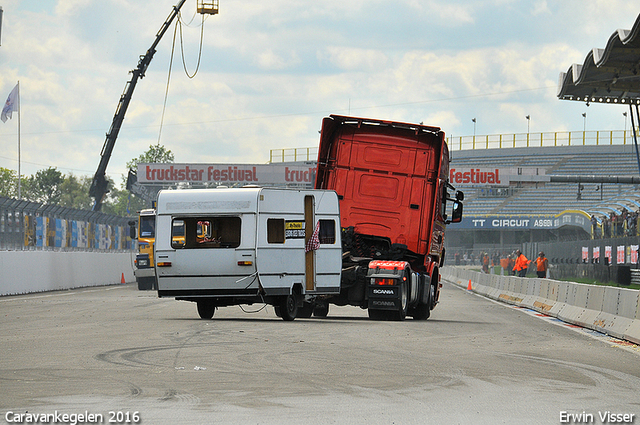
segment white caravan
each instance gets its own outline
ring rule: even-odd
[[[184,190],[164,190],[159,193],[157,205],[155,258],[159,297],[167,297],[196,302],[200,318],[211,318],[218,307],[243,304],[264,303],[273,305],[277,315],[286,320],[310,316],[314,307],[309,302],[319,295],[339,294],[342,262],[341,235],[338,196],[333,190],[304,190],[246,187]]]

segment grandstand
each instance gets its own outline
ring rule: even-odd
[[[490,191],[485,187],[458,185],[465,193],[465,216],[546,215],[555,215],[567,210],[580,210],[600,216],[607,211],[615,211],[619,214],[623,207],[636,209],[640,206],[636,200],[640,195],[636,185],[609,183],[581,183],[580,197],[578,183],[537,182],[532,184],[517,183],[507,191]],[[523,169],[530,168],[539,168],[546,175],[603,176],[639,176],[639,169],[636,154],[633,145],[599,145],[597,146],[574,146],[465,150],[452,152],[451,168],[460,167],[493,168],[512,167]]]
[[[483,251],[506,253],[525,244],[589,239],[593,237],[592,216],[597,220],[596,236],[602,236],[602,225],[612,214],[621,215],[625,209],[630,213],[640,212],[640,190],[637,184],[596,182],[600,179],[609,180],[615,176],[637,179],[640,173],[635,148],[632,144],[606,145],[551,146],[495,149],[480,149],[452,151],[451,169],[510,169],[521,177],[511,176],[510,181],[501,187],[473,184],[453,184],[465,193],[463,223],[450,225],[447,230],[447,247],[450,252],[474,253],[476,257]],[[572,182],[550,182],[551,176],[577,177]],[[582,176],[592,182],[578,182]]]

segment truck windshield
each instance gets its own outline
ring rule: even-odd
[[[148,238],[151,237],[155,237],[155,216],[140,216],[140,237],[144,237]]]

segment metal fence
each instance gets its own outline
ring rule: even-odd
[[[298,148],[278,149],[274,149],[270,150],[270,158],[269,163],[282,163],[287,162],[310,161],[316,161],[318,156],[318,150],[317,146],[312,148]]]
[[[130,250],[134,248],[134,244],[129,235],[129,227],[128,222],[136,218],[116,216],[92,211],[74,209],[53,205],[48,205],[12,198],[0,197],[0,250],[30,250],[34,249],[69,250]]]
[[[468,136],[448,137],[447,142],[451,151],[452,150],[493,149],[527,147],[575,146],[610,145],[625,145],[633,143],[633,134],[631,130],[614,130],[610,131],[584,131],[562,132],[522,133],[510,134],[502,134],[475,136]]]
[[[446,140],[450,150],[500,149],[505,148],[540,147],[563,146],[623,145],[633,144],[633,134],[631,130],[612,130],[610,131],[584,131],[560,132],[522,133],[447,137]],[[299,148],[275,149],[270,151],[270,163],[279,162],[312,161],[317,160],[318,149],[314,148]]]

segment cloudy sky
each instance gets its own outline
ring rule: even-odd
[[[581,63],[592,48],[603,47],[617,28],[631,28],[640,13],[639,0],[398,0],[394,1],[350,0],[301,1],[283,0],[220,0],[220,14],[205,19],[201,63],[195,78],[186,77],[177,38],[163,124],[162,115],[174,35],[174,25],[164,36],[145,76],[138,84],[106,173],[119,182],[127,163],[158,141],[173,152],[177,162],[266,163],[271,149],[317,146],[322,118],[332,113],[413,122],[441,127],[447,135],[462,136],[474,133],[472,118],[476,118],[476,134],[527,133],[526,115],[531,115],[530,132],[580,131],[585,124],[582,114],[587,112],[586,130],[623,130],[625,123],[623,105],[593,105],[557,100],[558,77],[575,62]],[[78,175],[94,174],[105,138],[126,82],[178,0],[0,0],[4,12],[0,51],[0,103],[20,81],[22,173],[28,175],[50,166]],[[182,9],[184,58],[188,72],[195,71],[200,45],[202,17],[195,14],[196,0],[187,0]],[[17,169],[17,114],[0,126],[0,167]]]

